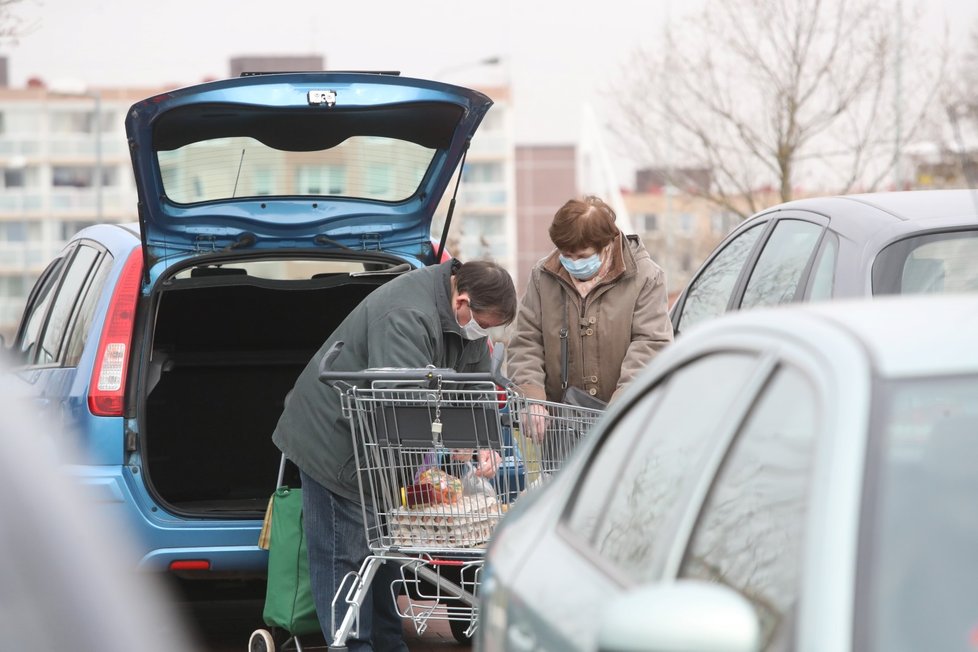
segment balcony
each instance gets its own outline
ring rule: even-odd
[[[470,210],[477,210],[481,207],[492,208],[498,208],[506,205],[508,199],[507,186],[502,183],[470,183],[461,188],[459,194],[459,201],[461,205]]]
[[[0,242],[0,272],[15,273],[29,273],[35,275],[41,271],[45,263],[52,257],[52,253],[48,251],[41,244],[34,242],[29,243],[21,242]]]

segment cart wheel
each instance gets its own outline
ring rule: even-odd
[[[275,652],[276,647],[274,639],[272,635],[268,630],[262,629],[258,629],[253,632],[250,638],[249,643],[248,652]]]
[[[465,644],[472,644],[472,637],[468,636],[466,633],[471,623],[469,619],[459,620],[453,619],[449,621],[450,628],[454,638],[458,643]]]

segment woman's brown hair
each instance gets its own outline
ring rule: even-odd
[[[572,199],[566,202],[555,214],[549,230],[549,235],[556,248],[563,252],[572,252],[592,247],[599,251],[609,244],[620,232],[615,224],[616,216],[612,208],[596,196],[589,195],[581,199]]]

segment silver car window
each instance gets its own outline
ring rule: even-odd
[[[757,365],[757,357],[748,353],[722,352],[703,357],[673,372],[667,380],[634,404],[608,434],[590,461],[585,477],[580,483],[566,525],[570,532],[605,563],[617,568],[621,576],[640,581],[658,576],[663,554],[668,548],[667,523],[677,516],[687,483],[695,480],[695,470],[731,406]]]
[[[881,401],[871,430],[860,554],[857,564],[857,585],[865,589],[858,592],[854,617],[857,628],[855,649],[884,652],[909,652],[919,650],[974,650],[978,631],[978,472],[978,375],[939,378],[929,377],[886,383],[880,393]]]
[[[811,384],[801,372],[784,366],[777,372],[763,392],[727,454],[702,509],[680,570],[680,576],[724,583],[740,593],[753,604],[760,620],[764,650],[789,649],[794,609],[800,590],[800,573],[803,558],[802,544],[813,457],[812,453],[819,422],[816,396]]]
[[[839,246],[836,235],[828,231],[816,261],[808,293],[808,300],[813,301],[832,299],[835,279],[835,272]]]
[[[765,244],[748,281],[741,304],[742,308],[776,305],[791,302],[795,297],[799,286],[804,280],[804,273],[818,243],[824,227],[820,225],[800,220],[785,219],[779,221]]]
[[[873,291],[874,295],[891,294],[935,294],[961,292],[975,292],[978,288],[978,230],[959,231],[927,234],[899,241],[882,250],[873,265]]]
[[[761,223],[745,231],[732,240],[709,262],[707,266],[692,283],[682,306],[682,313],[677,323],[677,330],[684,331],[704,320],[721,315],[726,309],[735,286],[744,266],[749,258],[758,238],[764,230],[766,223]]]

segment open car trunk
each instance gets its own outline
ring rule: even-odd
[[[349,312],[373,290],[397,274],[326,273],[299,280],[272,280],[250,276],[248,270],[208,267],[169,281],[158,290],[151,357],[144,383],[147,393],[140,429],[143,472],[152,491],[177,514],[251,518],[260,517],[276,484],[281,454],[270,439],[288,393],[304,366]]]

